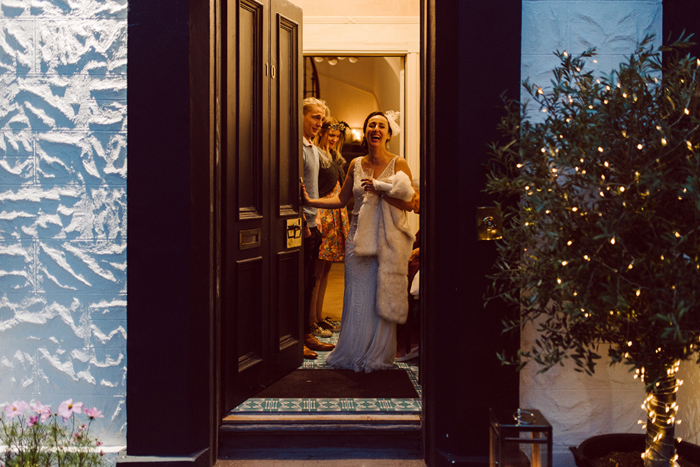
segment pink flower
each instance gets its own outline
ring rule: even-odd
[[[28,405],[25,401],[15,401],[11,404],[5,404],[4,411],[6,416],[11,419],[17,416],[21,416],[23,411],[27,409]]]
[[[60,404],[59,407],[58,414],[62,416],[65,420],[73,416],[73,413],[81,413],[82,411],[83,404],[80,402],[73,403],[73,399],[68,399]]]
[[[102,444],[102,442],[98,441],[96,442],[96,446],[101,446]]]
[[[37,416],[31,416],[27,422],[27,427],[31,427],[38,422],[39,418],[39,415],[35,415]]]
[[[35,404],[31,404],[30,407],[36,414],[41,416],[41,421],[44,422],[51,416],[51,407],[42,405],[38,400]]]
[[[95,406],[91,409],[87,409],[83,412],[91,419],[100,418],[103,418],[101,411],[97,410]]]
[[[51,407],[49,406],[44,406],[43,408],[42,406],[41,420],[42,422],[46,422],[47,419],[51,417]]]

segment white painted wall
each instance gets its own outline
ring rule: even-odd
[[[366,16],[415,17],[420,16],[420,2],[415,0],[354,0],[350,1],[342,0],[327,0],[323,1],[315,0],[289,0],[293,3],[303,8],[306,16],[308,12],[313,16]]]
[[[346,122],[353,128],[362,128],[365,119],[369,113],[378,110],[386,111],[391,110],[400,111],[402,107],[401,100],[401,86],[403,78],[403,57],[385,57],[363,56],[353,63],[346,59],[338,61],[337,65],[330,65],[327,60],[316,64],[319,81],[320,96],[330,107],[332,115]],[[390,149],[394,152],[403,155],[398,144],[390,144]]]
[[[400,94],[403,68],[402,57],[383,57],[377,65],[377,70],[373,78],[373,87],[377,96],[379,109],[385,111],[391,110],[400,111]]]
[[[105,418],[93,424],[92,430],[107,445],[124,445],[126,433],[126,244],[127,240],[126,143],[127,0],[1,0],[0,5],[0,404],[16,400],[39,401],[55,408],[68,397],[103,411]]]
[[[347,59],[338,61],[335,66],[331,66],[326,60],[315,65],[318,73],[321,98],[325,100],[329,106],[332,114],[341,120],[346,121],[352,128],[361,128],[364,121],[369,112],[378,109],[377,95],[372,84],[372,78],[376,72],[376,63],[381,58],[371,57],[360,57],[356,63],[350,63]]]
[[[598,49],[597,63],[589,64],[598,72],[608,73],[633,51],[637,43],[647,34],[655,34],[657,48],[662,38],[662,0],[639,1],[619,0],[594,1],[550,0],[523,0],[522,61],[521,78],[530,77],[531,81],[546,87],[551,79],[551,70],[558,62],[551,53],[556,50],[565,50],[572,54],[577,54],[593,46]],[[637,421],[646,417],[640,407],[644,396],[643,385],[622,366],[610,367],[604,362],[598,365],[594,378],[574,372],[572,366],[555,369],[540,375],[534,365],[522,372],[520,382],[521,406],[540,409],[554,427],[555,467],[567,467],[575,465],[567,446],[577,445],[588,437],[608,432],[623,432],[642,433]],[[679,393],[680,417],[684,422],[676,428],[678,435],[694,443],[700,442],[700,370],[696,365],[687,363],[682,366],[681,377],[686,382]],[[528,329],[522,337],[524,347],[530,346],[535,336]]]

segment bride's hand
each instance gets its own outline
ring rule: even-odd
[[[380,193],[375,188],[373,183],[373,179],[369,178],[363,178],[365,179],[361,179],[361,184],[365,192],[377,194]]]

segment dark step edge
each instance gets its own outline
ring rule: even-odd
[[[354,432],[366,434],[369,432],[379,433],[420,432],[421,428],[421,422],[403,423],[346,423],[330,422],[302,423],[298,421],[294,423],[242,424],[227,424],[220,427],[220,433],[227,434],[263,433],[276,434],[291,433],[293,434],[301,432],[307,433],[341,431],[345,433],[350,433]]]
[[[228,424],[245,422],[266,421],[272,418],[282,421],[293,420],[299,421],[303,419],[314,420],[334,420],[352,423],[360,418],[364,418],[368,421],[373,420],[379,421],[396,420],[418,420],[422,418],[420,412],[375,413],[337,412],[326,412],[324,413],[257,413],[229,415],[222,419],[222,424]]]

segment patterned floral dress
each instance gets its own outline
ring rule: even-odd
[[[343,209],[318,209],[320,221],[317,226],[322,236],[322,242],[319,251],[319,259],[334,262],[343,261],[345,257],[345,251],[346,241],[349,229],[349,222],[347,210]],[[341,185],[338,181],[335,187],[331,193],[323,198],[330,198],[337,195],[341,189]]]

